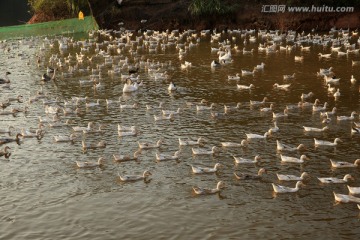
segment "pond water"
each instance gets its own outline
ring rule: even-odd
[[[275,125],[271,112],[263,112],[249,105],[250,100],[261,101],[265,96],[273,105],[273,111],[280,114],[287,105],[299,104],[301,94],[313,92],[314,96],[305,101],[313,102],[318,98],[321,105],[327,102],[327,112],[336,107],[336,115],[349,116],[353,110],[359,113],[359,86],[350,82],[351,74],[360,81],[359,66],[351,62],[360,60],[360,54],[352,53],[341,56],[330,47],[335,38],[346,39],[342,34],[327,35],[330,42],[325,46],[314,41],[303,42],[303,46],[311,46],[310,51],[301,51],[300,46],[282,37],[274,54],[258,50],[259,43],[271,43],[273,36],[261,38],[259,34],[223,33],[213,42],[209,34],[195,36],[189,33],[175,41],[191,45],[181,59],[174,43],[163,48],[159,43],[149,52],[150,41],[136,52],[128,43],[142,34],[136,33],[127,40],[114,33],[97,33],[88,41],[88,36],[46,37],[10,40],[1,43],[3,52],[0,57],[0,72],[10,71],[11,88],[1,88],[1,100],[22,95],[24,103],[13,102],[7,109],[28,106],[28,112],[0,116],[0,128],[14,127],[11,137],[23,129],[38,128],[39,117],[53,117],[46,114],[43,100],[60,100],[49,104],[54,107],[64,107],[64,101],[70,101],[72,97],[88,97],[87,102],[95,102],[100,98],[100,106],[87,108],[83,102],[78,105],[82,114],[66,114],[59,112],[60,122],[71,121],[68,125],[54,128],[45,123],[42,138],[24,138],[20,144],[9,143],[11,155],[8,159],[1,157],[0,190],[0,239],[240,239],[253,239],[259,237],[269,239],[308,238],[306,237],[353,239],[359,235],[359,210],[355,203],[335,203],[333,192],[348,194],[347,184],[323,184],[316,177],[342,177],[349,173],[355,179],[347,183],[351,186],[360,186],[359,168],[333,169],[329,160],[353,162],[359,157],[360,135],[351,133],[352,124],[359,121],[358,114],[353,121],[338,121],[332,116],[326,132],[305,133],[303,126],[321,128],[325,126],[319,112],[313,112],[310,106],[289,111],[288,116],[276,120],[279,129],[266,139],[249,140],[247,147],[223,148],[221,142],[240,142],[250,133],[263,134]],[[133,93],[123,93],[124,80],[120,76],[129,72],[124,66],[119,74],[110,74],[109,70],[115,69],[111,63],[100,68],[102,88],[95,88],[91,85],[80,85],[79,80],[89,80],[92,73],[85,69],[94,69],[103,63],[109,45],[114,45],[109,52],[116,67],[127,57],[129,66],[140,61],[138,75],[143,84]],[[309,174],[297,193],[274,194],[271,182],[294,187],[296,182],[278,181],[276,173],[300,175],[304,171]],[[309,159],[302,163],[282,163],[276,147],[276,140],[294,146],[303,143],[307,150],[281,153],[287,156],[299,157],[304,153]],[[89,121],[103,125],[103,132],[79,133],[73,143],[54,143],[54,136],[72,134],[74,126],[87,126]],[[114,162],[113,154],[131,154],[139,149],[138,142],[155,142],[160,139],[164,141],[159,149],[141,150],[138,161]],[[232,50],[232,62],[212,69],[209,64],[219,56],[210,49],[227,40]],[[219,151],[212,155],[193,155],[191,146],[179,146],[178,137],[195,139],[205,138],[203,148],[208,150],[217,145]],[[341,81],[334,86],[340,89],[341,96],[336,100],[328,91],[324,78],[317,75],[321,68],[330,68]],[[146,105],[158,106],[162,101],[164,110],[182,109],[172,120],[155,121],[153,116],[162,114],[159,109],[147,110]],[[194,193],[193,186],[214,188],[220,179],[227,186],[218,194],[199,196]],[[145,169],[153,173],[147,181],[121,182],[117,174],[141,174]],[[86,59],[69,75],[69,66],[76,66],[76,59],[67,63],[63,60],[69,55],[80,54],[82,48],[89,48],[82,53],[88,58],[94,56],[91,63]],[[237,180],[233,173],[245,172],[254,174],[262,167],[268,170],[259,180]],[[217,173],[193,174],[190,165],[213,167],[217,163],[224,165]],[[128,126],[135,125],[139,130],[138,135],[118,137],[117,124]],[[105,157],[103,166],[88,169],[78,168],[75,161],[96,161],[100,157]],[[40,79],[49,64],[57,68],[57,79],[45,82]],[[331,141],[338,137],[342,140],[336,147],[314,147],[314,138]],[[179,161],[156,161],[156,153],[171,154],[180,149]],[[235,164],[233,156],[252,158],[260,154],[261,160],[255,164]],[[107,142],[106,148],[83,150],[81,140],[95,144],[102,140]],[[187,103],[199,104],[202,99],[209,101],[204,105],[215,104],[212,110],[197,111],[195,106]],[[156,80],[148,69],[157,69],[168,74],[168,79]],[[263,62],[266,66],[252,75],[242,76],[241,69],[251,70]],[[215,118],[210,113],[224,113],[224,105],[234,107],[241,102],[240,108]],[[46,97],[29,103],[41,88]],[[253,90],[238,90],[236,84],[254,85]],[[120,104],[139,104],[137,109],[120,109]],[[274,83],[291,85],[288,90],[274,89]],[[353,35],[347,41],[359,48],[358,37]],[[59,51],[59,42],[69,41],[67,50]],[[48,63],[55,54],[63,66]],[[240,74],[240,81],[228,80],[228,75]],[[167,91],[170,82],[176,83],[177,91]],[[185,60],[192,63],[192,68],[181,69]],[[333,53],[329,58],[318,58],[319,53]],[[292,50],[281,50],[279,46],[297,46]],[[294,79],[284,80],[282,76],[294,74]],[[122,101],[107,106],[106,99],[118,101]],[[256,41],[244,43],[244,39],[249,40],[254,34]],[[132,42],[133,48],[146,42],[142,40],[138,43]],[[242,53],[243,46],[246,50],[254,49],[253,53]],[[303,61],[294,61],[295,56],[303,56]],[[95,43],[103,43],[97,52]],[[343,40],[341,51],[347,52]],[[241,51],[233,50],[236,43]]]

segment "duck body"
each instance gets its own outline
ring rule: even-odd
[[[297,192],[302,184],[302,182],[301,181],[297,181],[296,184],[297,185],[293,188],[285,186],[280,185],[273,183],[272,184],[273,189],[275,193],[290,193]]]
[[[218,163],[217,162],[213,168],[208,167],[204,167],[196,166],[191,165],[192,171],[193,173],[198,174],[209,173],[213,173],[217,172],[220,167],[222,167],[222,164]]]
[[[301,155],[301,157],[299,158],[287,156],[285,156],[281,154],[280,153],[281,161],[281,162],[296,163],[302,163],[305,161],[303,160],[308,160],[309,158],[305,155]]]
[[[330,127],[326,126],[322,128],[309,127],[303,126],[305,132],[323,132],[329,129],[329,128]]]
[[[217,150],[217,148],[218,147],[214,146],[210,149],[212,150],[203,149],[199,148],[192,148],[192,153],[195,155],[210,155],[214,154]]]
[[[261,159],[260,155],[256,155],[253,160],[251,159],[239,157],[233,156],[235,163],[240,164],[248,164],[257,163],[260,159],[261,161]]]
[[[270,134],[267,132],[266,131],[264,135],[256,134],[246,133],[247,139],[266,139]]]
[[[317,140],[319,139],[314,138],[314,142],[315,146],[338,146],[336,145],[340,142],[342,142],[342,140],[338,138],[335,138],[334,142],[327,141],[321,140]]]
[[[54,141],[57,142],[72,142],[76,139],[76,135],[74,134],[72,134],[69,136],[60,135],[54,136]]]
[[[151,175],[153,175],[149,172],[151,171],[145,170],[142,175],[120,175],[118,172],[119,179],[124,182],[136,181],[141,180],[146,180],[147,177]]]
[[[134,161],[138,160],[138,156],[140,152],[139,151],[135,151],[137,152],[134,152],[133,156],[129,155],[115,154],[113,156],[115,162],[121,162],[130,161]]]
[[[305,177],[308,176],[308,173],[304,172],[299,176],[294,175],[290,175],[280,174],[276,173],[278,180],[283,181],[300,181],[304,180]]]
[[[138,142],[139,147],[140,149],[144,149],[159,148],[161,146],[162,142],[161,138],[160,140],[157,141],[156,144],[148,143],[142,143]]]
[[[247,145],[247,144],[246,140],[242,140],[241,143],[227,142],[221,142],[221,145],[224,147],[246,147]]]
[[[262,174],[266,173],[267,172],[265,168],[261,168],[259,169],[257,174],[243,173],[235,173],[234,171],[234,175],[236,179],[241,180],[253,180],[260,179],[262,178]]]
[[[356,197],[355,197],[351,195],[340,194],[333,192],[335,200],[335,201],[344,203],[348,203],[352,202],[360,204],[360,198]]]
[[[193,190],[195,194],[200,195],[214,194],[220,192],[222,188],[226,187],[225,186],[225,183],[223,181],[219,181],[217,184],[217,187],[213,189],[200,187],[193,187]]]
[[[180,151],[176,151],[173,155],[163,154],[156,153],[156,160],[159,161],[175,160],[178,160],[179,159]]]
[[[102,157],[100,157],[97,162],[90,162],[86,161],[84,162],[76,161],[77,167],[82,168],[92,168],[102,166],[105,159]]]
[[[348,185],[347,184],[348,191],[349,189],[349,194],[356,195],[360,194],[360,187],[352,187]]]
[[[318,180],[322,183],[347,183],[348,181],[349,180],[354,178],[349,174],[347,174],[341,179],[333,177],[318,177]]]
[[[343,161],[334,161],[330,159],[331,165],[332,167],[337,168],[348,168],[352,167],[351,168],[360,166],[360,159],[356,159],[354,163],[347,162]]]
[[[199,145],[205,140],[201,137],[199,137],[198,140],[194,141],[194,140],[187,139],[183,139],[179,138],[179,145],[182,146],[188,146]]]
[[[301,144],[300,143],[297,147],[293,147],[280,142],[281,141],[277,140],[277,150],[280,151],[294,151],[306,149],[305,145]]]
[[[82,146],[83,150],[91,149],[104,148],[106,147],[106,142],[103,140],[101,141],[96,144],[92,143],[90,144],[86,144],[84,140],[82,142]]]

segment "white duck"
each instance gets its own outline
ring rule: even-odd
[[[224,147],[247,147],[247,142],[246,140],[242,140],[241,143],[227,142],[221,142],[221,145]]]
[[[335,138],[333,142],[321,140],[314,138],[314,142],[315,146],[338,146],[336,145],[340,142],[341,142],[343,141],[339,138]]]
[[[274,113],[272,113],[273,117],[273,119],[283,118],[284,117],[288,117],[288,110],[289,109],[285,108],[282,114],[281,112],[279,113],[272,112]]]
[[[185,139],[187,140],[179,138],[178,141],[179,139],[179,145],[182,146],[198,145],[199,145],[205,141],[206,140],[202,137],[199,137],[198,140],[194,141],[195,140]]]
[[[265,168],[261,168],[259,169],[257,174],[241,173],[235,173],[234,171],[234,175],[236,179],[241,180],[249,180],[260,179],[262,178],[262,174],[267,173],[267,170]]]
[[[159,148],[163,142],[163,140],[161,139],[157,141],[156,144],[146,142],[142,142],[144,143],[138,142],[138,144],[140,149],[144,149]]]
[[[85,103],[85,105],[87,108],[92,107],[100,106],[100,99],[96,99],[98,100],[95,102]]]
[[[277,151],[290,151],[305,150],[306,148],[307,147],[303,144],[299,144],[297,147],[293,147],[283,143],[282,144],[279,140],[275,141],[277,142]]]
[[[250,104],[251,106],[262,105],[267,101],[268,101],[268,98],[266,97],[264,97],[262,101],[260,101],[250,100]]]
[[[179,150],[177,151],[172,155],[164,154],[156,153],[156,160],[159,161],[175,160],[178,160],[179,158],[180,152]]]
[[[292,84],[281,84],[281,85],[277,83],[276,83],[272,86],[275,88],[283,90],[289,90],[289,89],[291,85]]]
[[[269,112],[273,111],[274,105],[272,102],[269,107],[265,107],[260,109],[261,112]]]
[[[116,162],[134,161],[138,160],[139,154],[140,156],[140,152],[139,150],[134,152],[133,156],[126,154],[127,155],[119,154],[113,154],[114,160]]]
[[[195,155],[210,155],[214,154],[218,152],[218,148],[215,146],[214,145],[211,149],[211,150],[199,148],[192,148],[192,153]]]
[[[312,92],[308,92],[310,93],[305,94],[307,93],[302,93],[300,99],[301,97],[302,102],[303,101],[310,98],[314,96],[314,93]]]
[[[350,116],[337,116],[337,121],[350,121],[355,119],[355,114],[356,116],[357,112],[353,111]]]
[[[330,127],[326,126],[322,128],[309,127],[303,126],[305,132],[323,132],[329,129],[329,128]]]
[[[341,179],[342,178],[328,177],[318,177],[319,181],[323,183],[347,183],[350,179],[353,180],[355,179],[349,174],[347,174]]]
[[[261,159],[260,155],[256,155],[253,160],[251,159],[239,157],[233,156],[233,157],[235,161],[235,163],[240,164],[248,164],[257,163],[260,159],[261,161]]]
[[[360,194],[360,187],[352,187],[348,185],[347,184],[348,191],[349,189],[349,194],[355,195]]]
[[[288,175],[276,173],[278,180],[283,181],[300,181],[304,180],[305,177],[309,175],[307,172],[303,172],[300,176],[292,175]]]
[[[86,161],[84,162],[76,161],[76,163],[77,167],[82,168],[92,168],[102,166],[105,160],[103,157],[100,157],[97,162],[90,162]]]
[[[57,142],[72,142],[78,137],[74,134],[69,135],[71,136],[60,135],[54,136],[54,141]]]
[[[243,85],[237,84],[237,89],[242,90],[249,90],[254,88],[256,87],[252,84],[248,85]]]
[[[196,105],[196,110],[199,111],[209,110],[213,109],[213,108],[215,104],[213,103],[212,102],[210,106]]]
[[[87,149],[91,149],[104,148],[106,147],[106,142],[103,140],[102,140],[95,144],[96,143],[85,143],[84,139],[82,142],[82,147],[85,152]]]
[[[73,129],[73,131],[78,132],[83,132],[83,130],[91,130],[94,124],[93,122],[88,122],[88,126],[86,127],[82,127],[78,126],[72,127]]]
[[[124,85],[123,89],[123,93],[128,93],[133,92],[138,90],[138,89],[137,85],[134,85],[131,80],[132,79],[128,79],[126,83]]]
[[[352,84],[355,84],[357,80],[355,79],[353,75],[351,75],[351,79],[350,80]]]
[[[290,80],[295,78],[295,73],[291,74],[293,75],[283,75],[283,79],[286,80]]]
[[[309,158],[305,155],[304,154],[300,156],[300,158],[293,157],[281,155],[280,153],[281,161],[281,162],[296,163],[303,163],[305,159],[306,160],[309,160]]]
[[[176,91],[177,90],[177,86],[172,82],[171,81],[168,87],[168,91]]]
[[[356,159],[354,162],[354,163],[347,162],[343,161],[334,161],[331,159],[330,158],[331,166],[334,168],[351,168],[360,166],[360,159]]]
[[[203,167],[190,165],[192,169],[192,172],[196,174],[210,173],[214,173],[218,171],[219,168],[223,167],[223,165],[219,163],[217,163],[213,166],[215,167]]]
[[[162,110],[162,114],[164,115],[168,115],[172,114],[175,115],[180,113],[182,109],[180,108],[179,107],[176,111],[172,110]]]
[[[360,204],[360,198],[352,196],[353,195],[338,194],[334,192],[333,192],[335,200],[335,201],[345,203],[354,202]]]
[[[275,193],[290,193],[297,192],[299,189],[301,185],[303,185],[302,181],[297,181],[296,184],[295,188],[293,188],[285,186],[280,185],[273,183],[272,184],[273,189]]]
[[[228,80],[233,80],[237,81],[240,80],[240,76],[239,73],[236,73],[235,77],[234,75],[228,75]]]
[[[312,109],[314,113],[315,112],[326,111],[326,109],[328,105],[328,104],[326,101],[323,106],[317,106],[313,105]]]
[[[171,113],[167,115],[162,114],[160,115],[154,115],[154,120],[157,121],[170,120],[174,120],[174,113]]]
[[[149,172],[151,171],[145,170],[142,175],[120,175],[120,173],[118,173],[118,175],[121,181],[127,182],[131,181],[146,180],[148,176],[153,175]]]
[[[269,135],[270,137],[270,133],[269,132],[265,132],[264,135],[256,134],[249,133],[245,133],[248,140],[249,139],[266,139]]]
[[[217,193],[221,191],[221,189],[225,187],[225,183],[223,181],[219,181],[217,184],[217,187],[214,189],[205,188],[201,187],[193,187],[193,190],[195,194],[200,195],[213,194]]]

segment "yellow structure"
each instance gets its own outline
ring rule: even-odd
[[[80,20],[84,20],[84,15],[82,11],[79,11],[78,19]]]

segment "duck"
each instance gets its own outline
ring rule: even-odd
[[[174,113],[171,113],[167,115],[162,114],[157,116],[158,115],[154,115],[154,120],[157,121],[170,120],[170,121],[174,120]]]
[[[355,197],[351,195],[340,194],[333,192],[335,200],[335,201],[344,203],[355,202],[353,203],[358,203],[358,208],[360,203],[360,198],[356,197]]]
[[[349,189],[349,194],[354,195],[360,194],[360,187],[352,187],[348,185],[347,184],[348,191]]]
[[[180,113],[182,109],[180,108],[179,107],[176,111],[172,110],[162,110],[162,114],[164,115],[168,115],[172,114],[175,115]]]
[[[326,111],[326,109],[328,104],[326,101],[323,106],[317,106],[313,105],[312,107],[312,111],[315,112]]]
[[[10,146],[5,146],[3,150],[0,151],[0,157],[4,156],[5,158],[9,158],[11,155],[11,153],[7,151],[12,148],[8,147]]]
[[[314,138],[314,142],[315,146],[338,146],[336,145],[340,142],[341,142],[343,141],[339,138],[335,138],[333,142],[321,140]]]
[[[133,103],[135,104],[120,104],[120,109],[133,109],[138,108],[138,103]]]
[[[139,132],[135,129],[131,129],[133,130],[124,130],[118,131],[118,135],[119,137],[132,136],[136,136],[138,133]]]
[[[209,110],[213,109],[213,108],[215,104],[213,103],[212,102],[210,106],[196,105],[196,110],[199,111]]]
[[[87,108],[92,107],[100,106],[100,99],[96,99],[98,100],[95,102],[85,103],[85,105]]]
[[[293,75],[283,75],[283,79],[286,80],[290,80],[295,78],[295,73],[291,74]]]
[[[303,126],[305,132],[323,132],[329,130],[329,127],[327,126],[325,126],[322,128],[309,127]]]
[[[356,116],[357,112],[353,111],[350,116],[337,116],[337,121],[350,121],[355,119],[355,114]]]
[[[239,73],[236,73],[235,77],[234,75],[228,75],[228,80],[232,80],[236,81],[240,80],[240,76]]]
[[[239,157],[233,156],[234,160],[236,164],[248,164],[257,163],[260,159],[261,161],[261,159],[260,155],[256,155],[254,158],[254,160],[246,158]]]
[[[337,90],[333,95],[335,98],[339,98],[341,95],[339,87]]]
[[[22,129],[21,132],[22,138],[31,138],[35,137],[39,139],[41,139],[42,138],[44,134],[44,130],[42,129],[36,129],[36,131],[34,132],[24,129]]]
[[[312,98],[314,95],[314,93],[312,92],[308,92],[310,93],[305,94],[307,93],[302,93],[300,98],[301,98],[302,101],[304,101],[304,100]]]
[[[196,174],[210,173],[214,173],[218,171],[219,168],[223,167],[223,165],[219,163],[216,163],[213,168],[209,167],[203,167],[190,165],[192,169],[192,172]]]
[[[217,184],[216,188],[214,189],[199,187],[197,186],[193,187],[193,190],[195,194],[199,195],[203,195],[219,193],[221,190],[221,189],[225,187],[225,183],[223,181],[219,181]]]
[[[137,161],[140,154],[140,151],[139,150],[134,152],[133,156],[126,154],[127,155],[117,154],[113,154],[114,162],[118,162],[133,161]]]
[[[250,100],[250,104],[251,106],[262,105],[267,101],[268,101],[268,98],[266,97],[264,97],[262,101],[258,101]]]
[[[283,90],[288,90],[290,88],[291,84],[281,84],[281,85],[277,83],[276,83],[272,86],[275,88]]]
[[[91,130],[94,124],[93,122],[88,122],[88,126],[87,127],[83,127],[77,126],[72,127],[73,131],[78,132],[83,132],[85,130]]]
[[[77,166],[77,167],[82,168],[91,168],[98,167],[102,166],[105,160],[103,157],[101,157],[97,160],[99,161],[94,162],[90,162],[86,161],[85,162],[75,161]]]
[[[351,82],[353,84],[355,84],[357,80],[355,79],[353,75],[351,75],[350,83]]]
[[[184,139],[178,138],[179,142],[179,145],[182,146],[186,146],[199,145],[203,143],[204,141],[205,143],[205,139],[203,137],[199,137],[196,141],[188,139]]]
[[[217,60],[213,60],[211,63],[211,68],[216,68],[221,66],[221,65]]]
[[[353,180],[355,179],[349,174],[346,174],[342,179],[333,177],[318,177],[318,180],[322,183],[347,183],[350,179]]]
[[[198,148],[192,148],[192,153],[195,155],[210,155],[214,154],[218,152],[218,148],[215,146],[214,145],[211,149],[211,150],[204,149]]]
[[[130,93],[138,90],[138,89],[137,85],[134,85],[131,80],[132,79],[128,78],[126,83],[124,85],[123,89],[123,93]]]
[[[177,151],[172,155],[164,154],[156,153],[156,160],[159,161],[175,160],[178,160],[179,159],[180,151],[179,149],[178,151]]]
[[[250,90],[254,88],[255,88],[254,84],[247,85],[243,85],[237,84],[237,89],[242,90]]]
[[[275,125],[273,127],[269,128],[268,132],[271,133],[269,134],[275,133],[280,131],[280,129],[277,124],[277,120],[276,122],[275,120],[273,124]]]
[[[6,84],[10,83],[10,81],[8,77],[9,74],[10,76],[11,72],[7,71],[5,74],[5,78],[0,78],[0,84]]]
[[[282,114],[281,112],[279,113],[272,112],[274,113],[272,113],[273,117],[273,119],[283,118],[284,117],[288,117],[288,110],[289,109],[285,108]]]
[[[351,168],[360,166],[360,159],[356,159],[354,162],[354,163],[347,162],[343,161],[334,161],[331,159],[330,158],[331,166],[334,168]]]
[[[260,109],[261,112],[269,112],[273,111],[274,105],[272,102],[269,107],[265,107]]]
[[[327,117],[334,116],[337,112],[337,108],[335,107],[333,107],[332,111],[327,112],[323,113],[323,112],[320,113],[320,117]]]
[[[176,91],[177,90],[177,86],[172,82],[171,81],[168,87],[168,91]]]
[[[6,144],[12,142],[17,142],[19,145],[20,141],[20,137],[22,137],[22,134],[21,133],[17,133],[16,137],[14,138],[0,138],[0,145]]]
[[[300,156],[300,158],[293,157],[287,156],[283,156],[285,155],[280,154],[281,162],[296,163],[303,163],[305,159],[306,160],[309,160],[309,158],[305,155],[304,154]]]
[[[160,102],[158,106],[152,106],[147,104],[146,107],[147,110],[156,109],[162,109],[164,104],[164,102]]]
[[[157,141],[156,144],[154,144],[146,142],[143,143],[139,142],[138,143],[140,149],[147,149],[156,148],[160,148],[160,147],[163,142],[163,140],[161,139]]]
[[[234,175],[236,179],[241,180],[251,180],[260,179],[262,178],[262,174],[267,173],[267,170],[265,168],[261,168],[259,169],[257,174],[242,173],[238,173],[234,172]]]
[[[279,140],[275,141],[277,142],[277,151],[290,151],[305,150],[306,148],[307,147],[303,144],[299,144],[297,147],[293,147],[283,143],[282,144]]]
[[[47,75],[47,73],[44,73],[42,76],[41,80],[45,82],[47,82],[55,79],[56,71],[56,67],[53,72],[52,76]]]
[[[302,172],[300,176],[292,175],[288,175],[276,173],[278,180],[283,181],[303,181],[305,177],[307,177],[309,174],[306,172]]]
[[[269,132],[265,132],[264,135],[256,134],[249,133],[245,133],[248,140],[249,139],[266,139],[269,135],[270,137],[270,133]]]
[[[70,136],[60,135],[54,136],[54,141],[57,142],[74,142],[74,141],[77,137],[74,133],[72,134],[68,135]]]
[[[229,113],[234,112],[239,109],[240,109],[240,108],[242,105],[243,104],[239,102],[235,105],[237,106],[234,106],[224,105],[224,112],[225,114]]]
[[[8,128],[2,129],[0,129],[0,133],[5,133],[12,134],[10,133],[16,129],[13,127],[13,126],[9,125]]]
[[[104,140],[102,140],[96,144],[92,143],[88,144],[87,145],[83,139],[82,143],[82,147],[84,151],[88,149],[94,149],[101,148],[105,148],[107,144],[106,143]]]
[[[247,147],[247,142],[244,138],[240,143],[230,142],[221,142],[221,145],[224,147]]]
[[[118,174],[120,181],[127,182],[133,181],[144,180],[144,182],[147,178],[148,177],[152,175],[150,171],[149,170],[145,170],[142,175],[120,175],[120,173],[118,173]]]
[[[247,70],[243,69],[241,69],[242,76],[253,75],[255,74],[255,69],[252,71]]]
[[[295,187],[293,188],[285,186],[280,185],[273,183],[272,184],[273,189],[275,193],[290,193],[297,192],[300,188],[301,185],[303,185],[302,181],[297,181]]]

